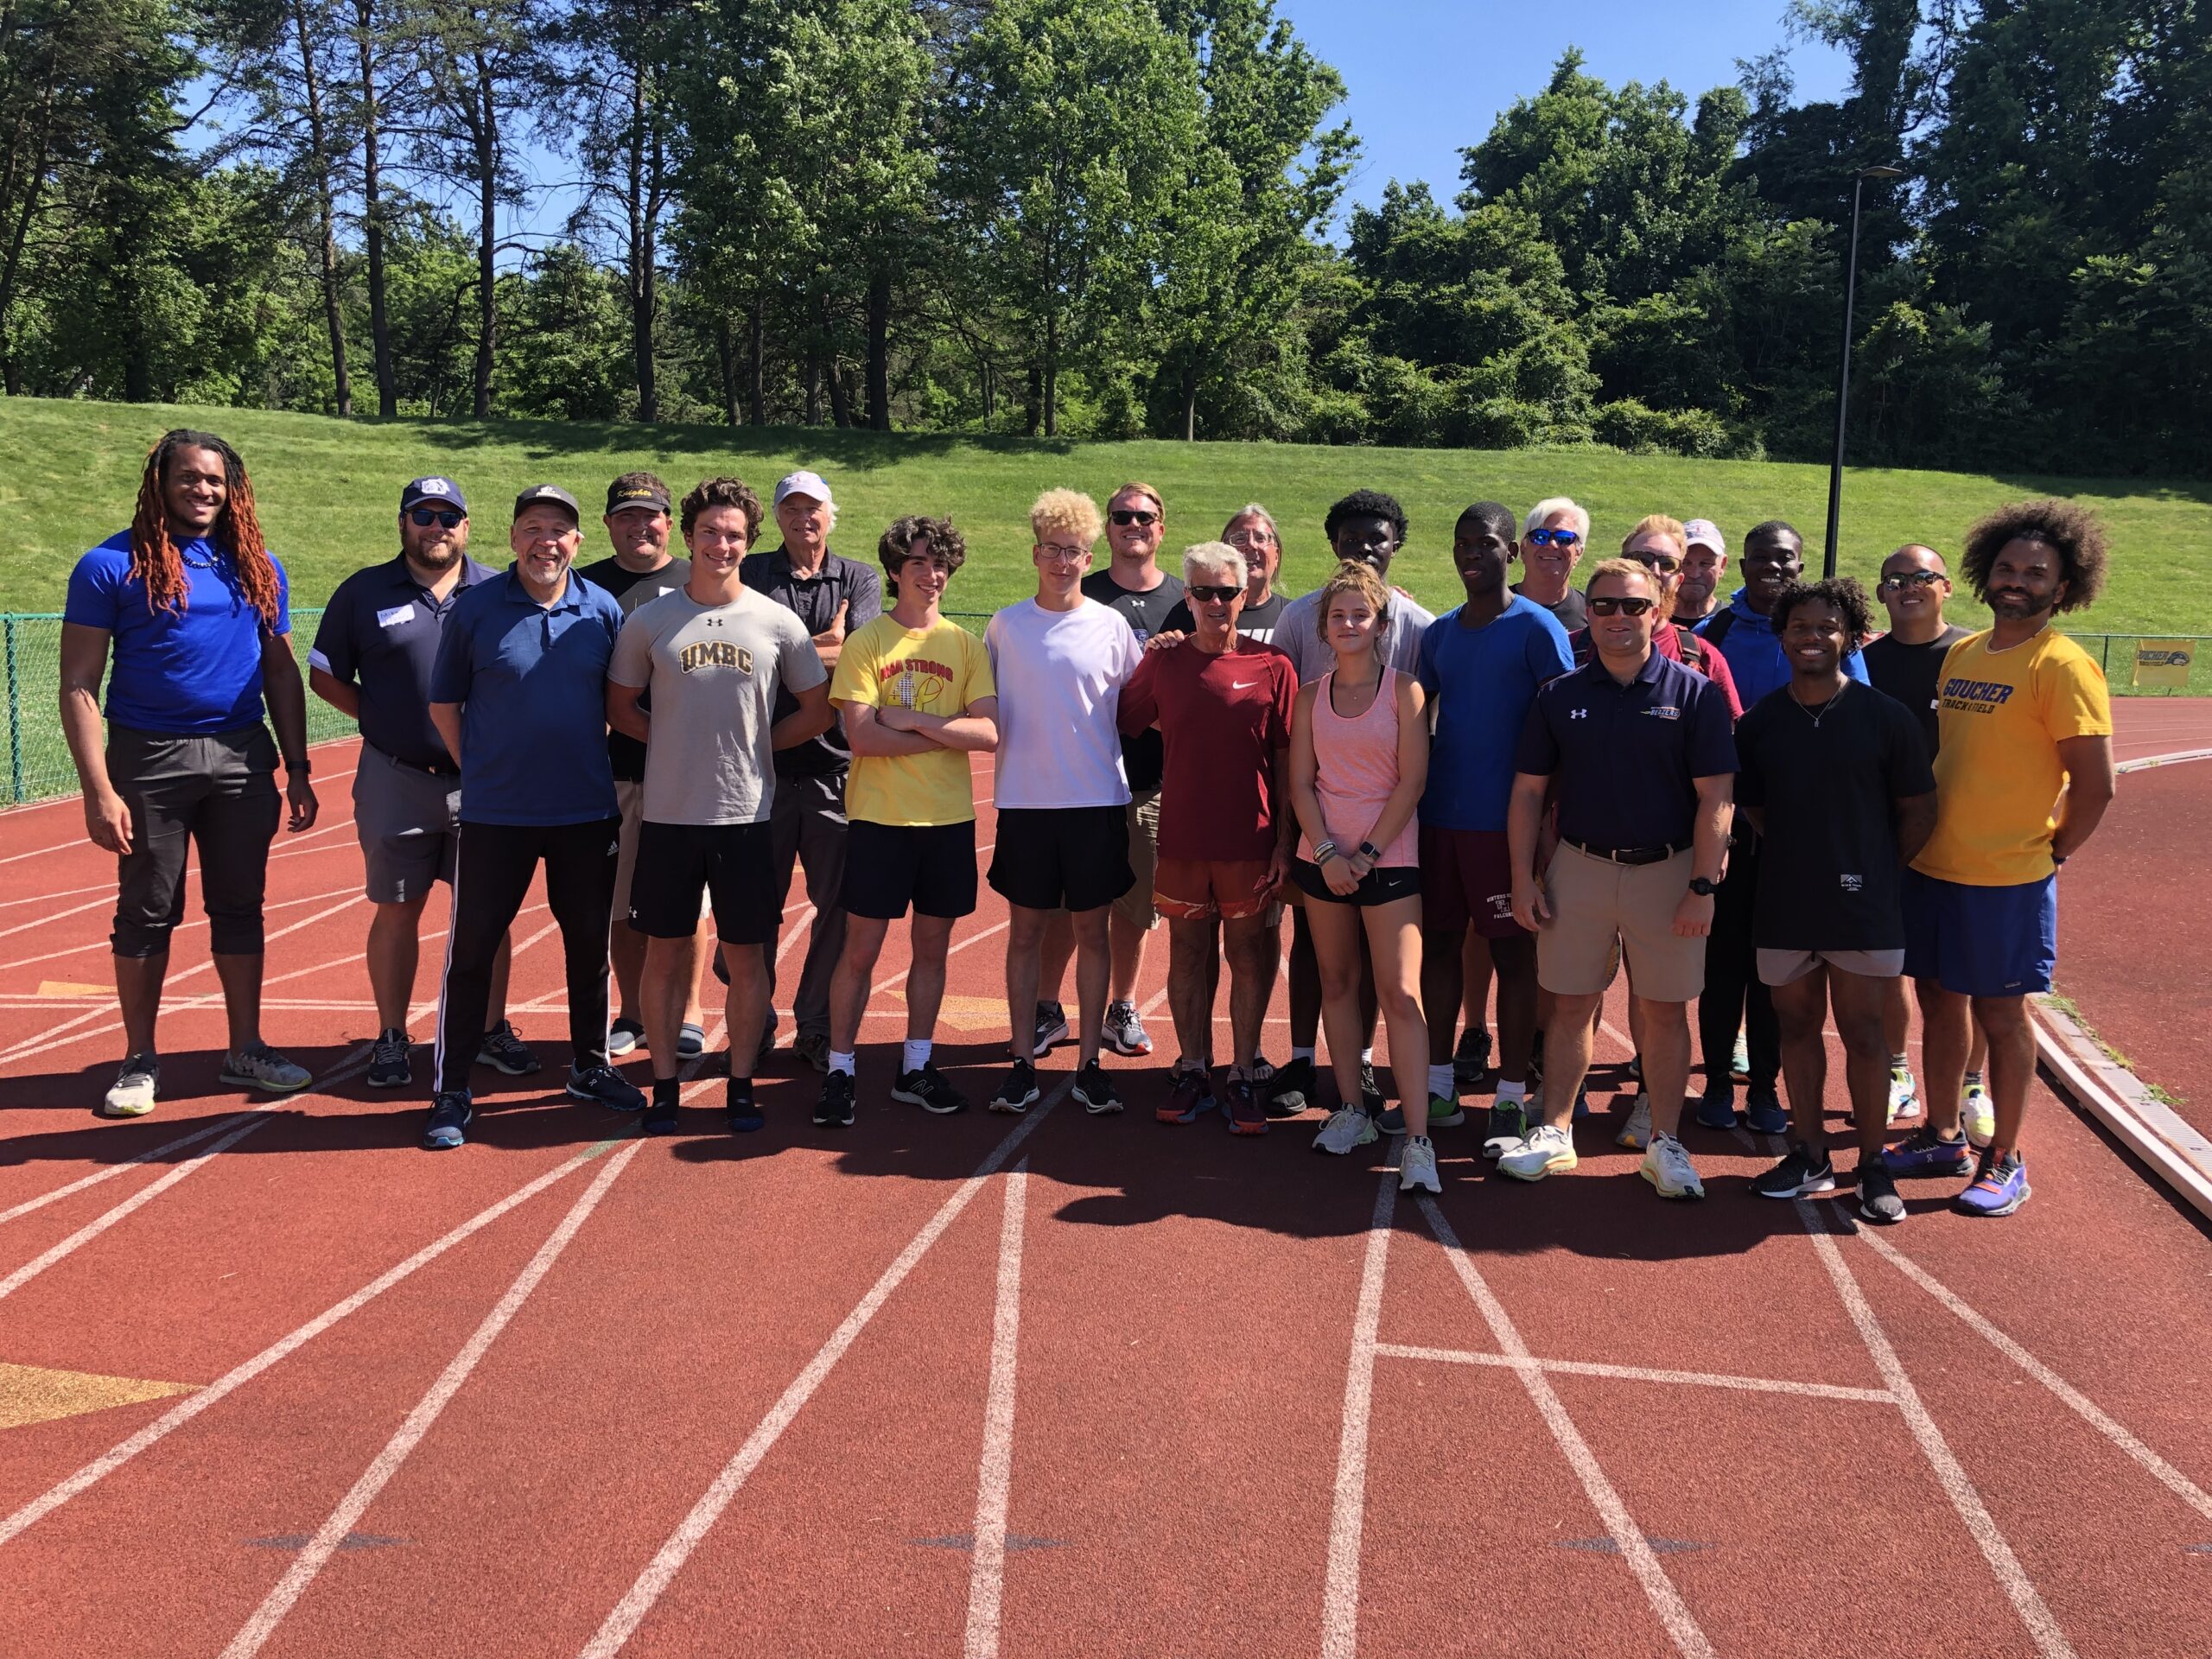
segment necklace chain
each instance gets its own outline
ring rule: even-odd
[[[1817,712],[1797,698],[1793,689],[1789,700],[1804,713],[1817,731],[1828,713],[1841,701],[1851,682],[1847,677],[1842,686],[1831,697],[1821,704]]]

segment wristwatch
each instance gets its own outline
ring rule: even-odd
[[[1379,864],[1382,854],[1370,842],[1362,841],[1357,849],[1360,854],[1368,857],[1372,863]]]
[[[1716,890],[1716,883],[1701,876],[1692,878],[1688,885],[1689,893],[1696,896],[1712,897]]]

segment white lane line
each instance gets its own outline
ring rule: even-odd
[[[974,944],[1005,931],[1010,926],[1010,921],[1003,920],[982,929],[949,946],[946,954],[948,958]],[[899,986],[911,976],[912,965],[871,987],[871,996],[881,995]]]
[[[0,930],[0,938],[9,937],[19,932],[46,928],[65,918],[88,911],[111,907],[115,901],[112,896],[104,893],[99,897],[60,911],[49,912],[37,918]]]
[[[0,964],[1,972],[50,961],[95,952],[110,952],[111,942],[107,938],[99,938],[62,949]],[[349,894],[360,898],[360,884],[357,881],[351,886],[264,905],[264,914]],[[172,937],[208,926],[205,916],[180,923],[172,931]],[[200,963],[172,976],[170,984],[190,973],[209,970],[213,963]],[[268,935],[270,938],[281,937],[281,933]]]
[[[970,1584],[964,1648],[965,1659],[995,1659],[1000,1643],[1007,1517],[1009,1509],[1024,1223],[1028,1165],[1026,1158],[1007,1175],[997,1268],[991,1359],[973,1538]]]
[[[224,1651],[223,1659],[246,1659],[258,1652],[355,1525],[415,1450],[499,1337],[551,1268],[611,1185],[645,1143],[639,1139],[622,1147],[594,1179],[337,1506]]]
[[[1073,1086],[1071,1073],[996,1147],[977,1170],[950,1195],[817,1351],[696,1503],[582,1650],[582,1659],[608,1659],[620,1651],[783,1433],[894,1291],[982,1188]]]
[[[4,1546],[28,1529],[381,1294],[614,1145],[611,1141],[588,1147],[492,1205],[197,1392],[183,1397],[175,1408],[0,1521],[0,1546]]]
[[[1332,1504],[1322,1617],[1323,1659],[1351,1659],[1357,1650],[1359,1573],[1369,1440],[1377,1332],[1398,1185],[1395,1171],[1382,1175],[1367,1236],[1347,1370]]]
[[[1376,1353],[1389,1357],[1608,1378],[1891,1405],[1897,1402],[1887,1390],[1777,1379],[1629,1366],[1581,1361],[1516,1357],[1499,1353],[1448,1350],[1393,1344],[1380,1344]]]
[[[817,912],[817,907],[810,902],[803,901],[798,907],[801,912],[790,924],[775,952],[774,962],[780,965],[789,952],[802,938],[807,937],[807,931]]]
[[[1717,1659],[1716,1653],[1564,1406],[1540,1369],[1516,1366],[1515,1372],[1560,1446],[1621,1554],[1626,1560],[1679,1652],[1700,1659]],[[1516,1360],[1533,1357],[1506,1312],[1476,1267],[1433,1198],[1422,1195],[1419,1206],[1502,1351]]]
[[[2002,1352],[2196,1512],[2212,1521],[2212,1497],[1957,1295],[1885,1241],[1862,1229],[1859,1238]]]
[[[1915,1440],[1942,1488],[2044,1659],[2071,1659],[2074,1649],[2026,1573],[1927,1408],[1819,1214],[1807,1199],[1791,1201],[1878,1374],[1894,1397]]]
[[[245,1115],[228,1116],[113,1165],[95,1172],[0,1211],[0,1224],[46,1206],[62,1198],[125,1173],[137,1166],[157,1161],[168,1154],[234,1127],[245,1120]]]
[[[212,1160],[270,1121],[264,1108],[202,1151],[194,1154],[0,1281],[0,1300],[5,1299],[23,1285],[96,1238],[166,1191],[178,1184]]]

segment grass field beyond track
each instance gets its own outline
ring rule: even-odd
[[[870,558],[882,525],[902,512],[950,512],[967,533],[969,561],[950,589],[948,609],[987,612],[1033,590],[1025,508],[1040,489],[1065,483],[1104,497],[1125,479],[1148,480],[1167,499],[1169,550],[1217,535],[1234,508],[1255,499],[1273,510],[1286,536],[1285,586],[1306,590],[1326,565],[1321,524],[1328,503],[1363,485],[1396,494],[1412,523],[1393,578],[1440,611],[1459,598],[1449,561],[1450,527],[1462,506],[1489,497],[1522,512],[1547,494],[1570,494],[1592,512],[1594,544],[1605,551],[1647,511],[1714,518],[1735,546],[1755,522],[1780,516],[1803,531],[1817,568],[1827,476],[1820,466],[1636,456],[1593,448],[1459,451],[1156,442],[1102,443],[772,429],[502,422],[345,421],[305,414],[11,398],[0,402],[0,496],[13,527],[0,553],[0,610],[58,611],[77,555],[128,524],[144,453],[162,430],[181,424],[213,429],[239,447],[252,473],[263,525],[290,574],[295,603],[319,606],[344,574],[395,551],[397,489],[410,476],[437,472],[454,477],[472,499],[479,556],[504,564],[509,500],[522,486],[543,480],[563,484],[587,505],[587,560],[607,551],[594,510],[613,475],[636,467],[656,469],[679,494],[702,476],[734,472],[766,497],[776,477],[801,466],[823,471],[837,495],[842,524],[832,543],[848,556]],[[2212,484],[1858,469],[1846,477],[1840,569],[1866,581],[1899,542],[1921,539],[1953,556],[1967,524],[1991,506],[2032,494],[2062,494],[2094,506],[2113,532],[2113,575],[2099,606],[2068,620],[2069,630],[2180,635],[2212,632]],[[1958,620],[1974,626],[1980,613],[1962,601]]]

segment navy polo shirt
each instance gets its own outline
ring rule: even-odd
[[[524,825],[563,824],[614,817],[618,810],[605,738],[606,672],[623,618],[614,596],[570,571],[561,599],[550,607],[538,605],[511,568],[461,594],[446,618],[431,677],[429,701],[462,704],[461,817],[464,822]]]
[[[310,651],[309,664],[359,693],[359,726],[365,743],[408,766],[441,773],[456,769],[428,715],[431,677],[446,619],[467,589],[499,575],[490,568],[464,556],[454,585],[442,600],[421,583],[403,555],[355,572],[342,581],[327,602]]]
[[[1563,838],[1609,852],[1689,843],[1696,816],[1695,778],[1733,774],[1738,770],[1726,697],[1710,679],[1654,651],[1629,683],[1620,683],[1598,659],[1541,687],[1529,712],[1515,760],[1516,772],[1548,776],[1557,772],[1558,830]]]

